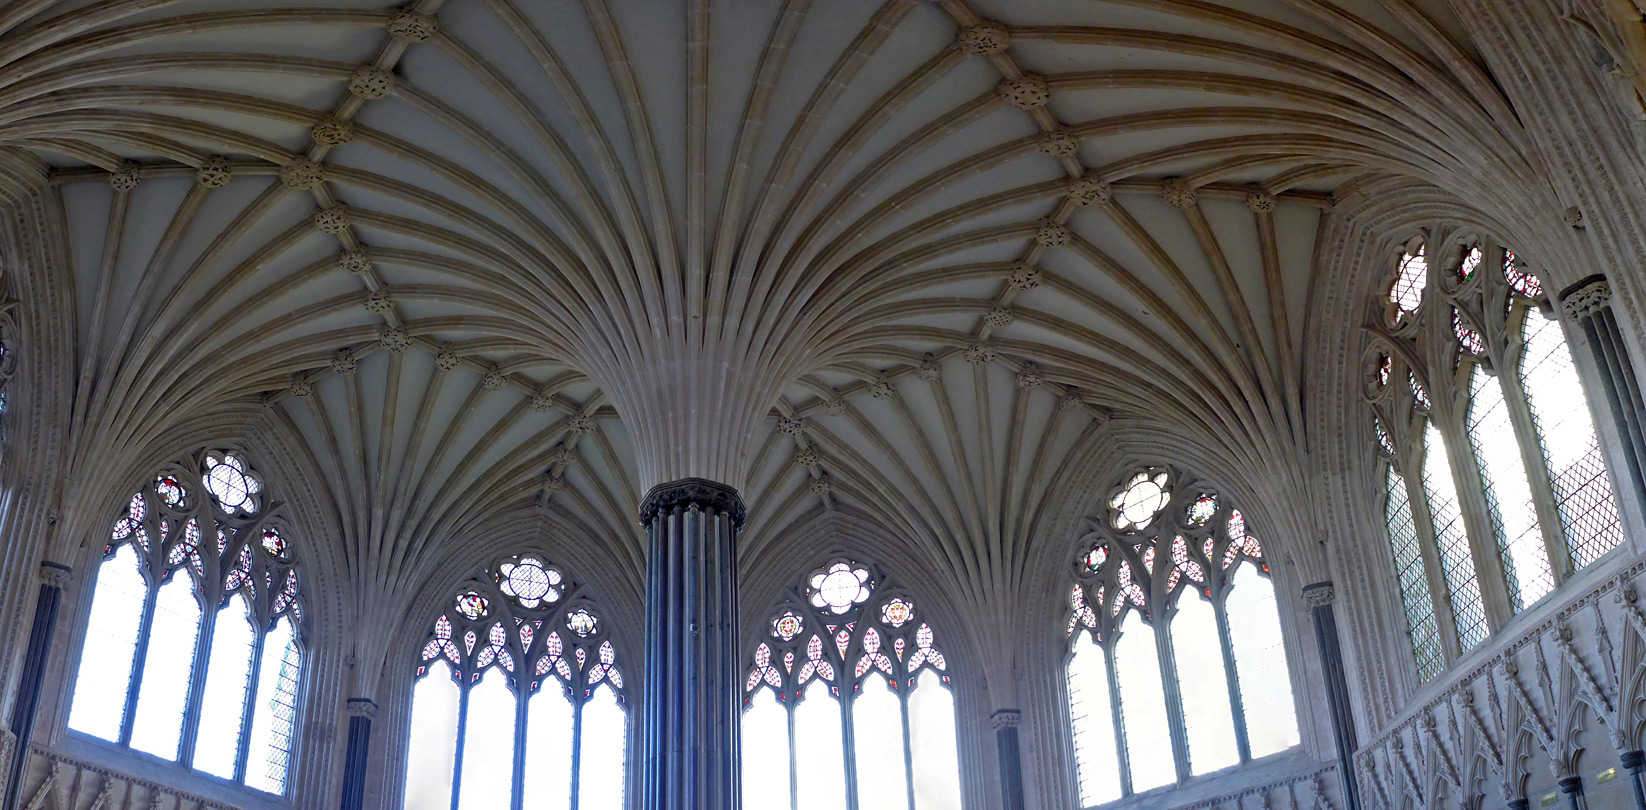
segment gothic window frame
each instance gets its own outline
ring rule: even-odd
[[[1395,475],[1403,483],[1422,557],[1443,658],[1436,667],[1420,649],[1419,628],[1426,620],[1405,583],[1395,582],[1406,617],[1418,681],[1427,681],[1474,648],[1474,622],[1454,610],[1456,581],[1442,552],[1426,465],[1430,427],[1443,440],[1459,514],[1484,610],[1482,638],[1490,636],[1514,615],[1546,599],[1579,569],[1575,549],[1559,510],[1546,461],[1547,449],[1534,419],[1521,371],[1527,318],[1553,319],[1569,352],[1572,343],[1538,278],[1525,269],[1511,250],[1477,231],[1425,229],[1395,247],[1376,290],[1363,357],[1362,398],[1369,411],[1369,442],[1379,458],[1374,471],[1383,491],[1374,502],[1385,507]],[[1495,385],[1503,412],[1494,418],[1508,423],[1522,467],[1506,471],[1521,475],[1530,503],[1501,503],[1501,484],[1475,428],[1476,385]],[[1426,250],[1428,278],[1417,306],[1406,308],[1391,304],[1409,283],[1403,276],[1414,248]],[[1528,558],[1524,529],[1514,538],[1505,518],[1505,509],[1518,509],[1517,522],[1535,522],[1543,558]],[[1397,383],[1407,378],[1423,382],[1422,392]]]
[[[1296,747],[1254,757],[1227,607],[1235,573],[1248,563],[1271,589],[1275,583],[1263,546],[1251,528],[1250,519],[1218,485],[1160,464],[1132,469],[1108,492],[1102,517],[1088,518],[1070,569],[1073,585],[1069,588],[1064,634],[1063,672],[1067,675],[1083,641],[1098,647],[1106,682],[1120,795],[1101,804],[1128,799],[1135,795],[1120,684],[1114,650],[1128,616],[1134,613],[1153,630],[1176,778],[1172,786],[1192,777],[1192,756],[1171,627],[1186,592],[1209,601],[1216,624],[1238,760],[1235,769]],[[1141,478],[1155,481],[1167,494],[1152,516],[1141,523],[1124,515],[1126,490]],[[1292,680],[1292,651],[1284,649],[1287,678]],[[1298,731],[1295,688],[1292,693],[1294,732]]]
[[[272,795],[289,796],[303,738],[299,721],[305,709],[312,659],[302,583],[309,582],[308,570],[296,551],[302,544],[283,502],[269,498],[269,483],[251,462],[245,449],[228,444],[217,444],[160,464],[116,511],[84,583],[80,640],[74,652],[75,681],[65,691],[68,731],[96,743],[135,752],[132,746],[160,589],[187,576],[192,597],[200,610],[176,753],[171,758],[156,754],[196,775]],[[137,572],[145,592],[115,740],[74,726],[74,703],[83,679],[94,600],[103,567],[128,547],[137,556]],[[224,611],[247,610],[254,624],[231,777],[201,770],[196,761],[212,664],[217,620]],[[278,666],[284,667],[293,651],[299,657],[290,699],[284,766],[278,793],[250,783],[251,751],[264,672],[266,643],[282,622],[289,622],[292,639]],[[245,487],[228,506],[212,489],[213,468],[232,469]],[[212,523],[220,551],[209,553],[211,534],[189,529]],[[277,689],[284,676],[274,674]]]
[[[510,789],[512,810],[520,810],[525,801],[526,763],[531,700],[551,688],[559,688],[573,711],[572,754],[567,807],[576,810],[580,798],[582,713],[599,689],[610,688],[625,714],[625,754],[633,720],[629,689],[612,627],[586,582],[574,579],[548,555],[529,549],[495,557],[484,569],[452,585],[425,626],[430,627],[418,649],[408,693],[423,680],[445,670],[459,690],[458,721],[451,781],[451,803],[456,808],[461,792],[470,695],[489,670],[496,667],[506,675],[506,686],[515,698],[514,756]],[[531,561],[549,572],[548,592],[538,597],[511,587],[510,572]],[[516,630],[504,633],[508,657],[487,653],[493,625],[512,622]],[[470,615],[463,606],[477,596],[484,601],[484,609]],[[407,699],[407,724],[417,708]],[[523,641],[522,627],[532,626],[529,641]],[[594,621],[586,632],[576,627],[586,620]],[[449,622],[449,634],[442,636],[441,622]],[[631,792],[625,762],[625,794]]]
[[[795,713],[807,699],[805,692],[815,680],[826,684],[840,711],[846,810],[874,806],[859,792],[859,779],[853,747],[855,722],[853,702],[869,678],[884,678],[899,701],[903,721],[904,771],[910,807],[918,807],[915,798],[916,772],[909,701],[925,671],[935,672],[942,687],[954,695],[954,683],[935,628],[926,616],[926,602],[876,564],[861,562],[839,553],[808,573],[800,583],[785,588],[774,606],[767,611],[745,667],[741,691],[743,712],[749,710],[760,691],[771,691],[789,719],[790,807],[797,806],[799,746],[794,744]],[[842,609],[821,598],[815,582],[840,570],[858,574],[865,596]],[[799,619],[791,636],[780,623]],[[817,657],[812,655],[812,640],[819,641]],[[958,704],[954,718],[957,737],[959,730]],[[744,796],[744,806],[757,806],[750,797]],[[907,611],[900,622],[893,609]]]

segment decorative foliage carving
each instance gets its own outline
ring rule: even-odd
[[[1019,79],[1002,81],[998,87],[999,96],[1009,105],[1020,110],[1030,110],[1044,106],[1050,101],[1050,89],[1046,81],[1038,76],[1026,75]]]

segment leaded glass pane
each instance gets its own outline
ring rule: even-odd
[[[405,810],[450,810],[458,728],[460,693],[444,660],[434,659],[431,671],[416,683],[413,694],[406,773]]]
[[[1385,518],[1396,577],[1413,647],[1419,678],[1427,681],[1445,666],[1434,609],[1406,484],[1399,472],[1391,465],[1387,468]]]
[[[1484,488],[1484,493],[1505,572],[1513,606],[1517,611],[1536,602],[1553,588],[1554,582],[1524,462],[1509,415],[1501,384],[1477,365],[1471,373],[1471,391],[1467,429]]]
[[[915,689],[908,699],[915,810],[948,810],[961,808],[958,753],[953,695],[937,672],[927,669],[918,676]]]
[[[508,807],[512,799],[516,698],[508,686],[506,673],[495,667],[486,670],[482,678],[468,690],[458,810],[494,810]]]
[[[573,759],[574,709],[559,682],[551,678],[527,703],[526,747],[523,790],[525,810],[567,810],[570,806]]]
[[[1254,564],[1242,564],[1233,573],[1225,605],[1232,649],[1247,729],[1251,756],[1255,758],[1279,752],[1300,744],[1295,708],[1273,583],[1263,578]]]
[[[1573,564],[1580,569],[1618,545],[1622,538],[1618,513],[1588,405],[1559,322],[1529,312],[1523,317],[1522,336],[1524,345],[1519,372],[1538,433]]]
[[[905,741],[900,701],[883,677],[871,676],[861,684],[861,691],[852,701],[855,770],[857,775],[859,806],[893,810],[905,810],[909,807],[907,775],[904,758]]]
[[[301,666],[301,655],[290,618],[281,618],[264,638],[250,740],[248,746],[246,784],[254,788],[276,794],[284,794],[289,767],[295,721],[298,678]]]
[[[187,573],[179,571],[157,591],[155,608],[131,738],[131,748],[169,760],[177,760],[202,614],[201,607],[195,597],[193,583]]]
[[[790,748],[787,712],[771,689],[759,689],[752,697],[749,707],[742,716],[742,770],[744,806],[751,808],[758,806],[781,810],[791,807]]]
[[[1067,667],[1067,686],[1081,802],[1082,806],[1087,807],[1118,799],[1122,796],[1114,732],[1112,709],[1104,651],[1083,630],[1074,641],[1074,653]]]
[[[627,716],[610,686],[601,686],[595,690],[584,705],[580,741],[579,810],[625,810],[626,731]]]
[[[255,634],[247,600],[236,596],[217,612],[214,624],[200,724],[195,745],[193,764],[196,770],[228,779],[234,779],[247,691],[251,684]]]
[[[1215,613],[1211,603],[1189,591],[1179,599],[1177,612],[1170,622],[1169,629],[1182,701],[1191,772],[1197,775],[1238,764],[1239,752],[1236,742],[1234,721]]]
[[[1172,783],[1176,778],[1163,686],[1153,628],[1143,621],[1139,611],[1130,611],[1124,623],[1114,648],[1116,676],[1119,688],[1124,729],[1133,791],[1140,792]]]
[[[1430,421],[1425,432],[1425,453],[1421,481],[1428,502],[1449,603],[1453,611],[1459,643],[1464,651],[1470,650],[1484,640],[1488,630],[1482,597],[1445,444],[1437,427]]]
[[[797,810],[846,810],[845,781],[845,764],[840,707],[822,680],[814,680],[804,691],[804,696],[793,711],[795,753],[797,765]]]
[[[148,588],[139,570],[137,555],[130,543],[123,545],[98,568],[86,633],[84,640],[69,721],[70,728],[110,741],[119,739],[134,657]]]

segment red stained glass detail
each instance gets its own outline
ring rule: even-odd
[[[1454,333],[1458,340],[1460,349],[1467,354],[1477,356],[1485,354],[1485,342],[1483,336],[1477,331],[1466,324],[1457,308],[1452,307],[1452,324]]]
[[[1107,547],[1104,543],[1097,543],[1083,556],[1082,563],[1084,570],[1089,574],[1095,574],[1101,571],[1108,558],[1109,553]]]
[[[1538,298],[1542,293],[1541,282],[1536,276],[1521,270],[1515,267],[1516,256],[1513,251],[1506,250],[1502,267],[1505,279],[1513,290],[1524,298]]]

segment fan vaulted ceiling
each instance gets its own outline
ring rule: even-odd
[[[689,474],[737,484],[751,503],[750,554],[776,548],[786,530],[827,513],[862,515],[958,571],[1010,573],[1034,531],[1046,494],[1120,422],[1146,423],[1187,437],[1224,466],[1301,477],[1300,349],[1319,229],[1336,192],[1372,176],[1407,175],[1463,191],[1526,170],[1518,127],[1444,3],[1434,0],[887,0],[420,0],[403,9],[365,0],[13,1],[0,12],[0,146],[25,149],[52,167],[71,244],[83,449],[157,436],[204,408],[238,398],[267,398],[328,479],[352,564],[391,583],[414,578],[409,565],[500,515],[544,501],[562,523],[618,540],[612,553],[640,569],[633,509],[647,486]]]

